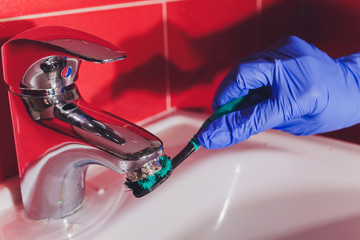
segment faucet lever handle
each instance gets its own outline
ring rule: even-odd
[[[65,39],[58,39],[43,41],[43,43],[51,45],[59,48],[65,51],[86,61],[98,63],[105,63],[112,62],[124,59],[126,57],[126,53],[122,51],[118,50],[114,50],[98,44],[97,43],[89,42],[84,40],[72,39],[69,38]]]
[[[77,62],[83,60],[98,63],[105,63],[120,60],[126,58],[126,53],[120,50],[120,48],[105,40],[90,34],[81,31],[66,27],[58,26],[46,26],[33,28],[18,34],[6,42],[1,49],[2,53],[3,74],[5,82],[9,85],[9,89],[17,94],[21,94],[21,88],[24,83],[23,79],[24,75],[29,74],[28,69],[34,66],[40,59],[44,59],[55,56],[68,57],[68,65],[70,58]],[[72,66],[72,74],[68,73],[69,77],[75,77],[77,69],[78,63],[74,64],[76,65],[74,69]],[[37,86],[36,89],[47,89],[47,86]],[[25,85],[28,84],[31,88],[34,85],[25,81]],[[64,78],[69,83],[68,77]],[[55,71],[50,71],[53,75]],[[17,71],[13,71],[16,67]],[[55,75],[51,77],[59,77]],[[45,67],[52,67],[50,66],[42,66]]]
[[[28,40],[38,42],[58,48],[63,51],[67,52],[84,60],[99,63],[106,63],[124,59],[126,57],[126,53],[122,51],[116,46],[105,40],[81,31],[61,26],[47,26],[43,27],[39,27],[28,30],[19,34],[9,41],[18,40]]]

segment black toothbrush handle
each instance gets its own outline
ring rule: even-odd
[[[178,153],[172,160],[171,162],[172,168],[173,170],[180,164],[197,149],[195,147],[190,141],[183,149],[183,150]]]

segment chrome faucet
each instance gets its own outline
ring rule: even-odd
[[[9,86],[9,95],[21,183],[22,200],[26,214],[29,218],[39,220],[52,220],[65,217],[75,212],[81,207],[84,201],[85,189],[85,175],[89,164],[98,164],[111,169],[120,174],[126,173],[131,174],[142,172],[150,175],[161,167],[158,162],[158,158],[162,153],[162,142],[155,136],[143,129],[127,121],[104,112],[85,102],[81,97],[75,83],[78,77],[78,70],[82,60],[100,63],[105,63],[124,59],[126,55],[115,46],[90,34],[63,27],[42,27],[31,29],[16,36],[2,46],[2,54],[4,78]]]

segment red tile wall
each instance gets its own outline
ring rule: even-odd
[[[211,101],[218,85],[229,70],[239,59],[269,46],[283,37],[294,34],[314,43],[336,57],[359,50],[360,34],[355,25],[359,18],[360,4],[355,0],[320,0],[316,1],[306,0],[153,0],[140,1],[120,0],[69,1],[22,0],[6,0],[0,2],[0,45],[19,32],[36,26],[53,25],[62,25],[88,32],[103,38],[120,47],[128,53],[128,58],[120,62],[101,65],[82,63],[78,84],[84,99],[112,113],[131,121],[137,122],[172,108],[190,108],[211,111]],[[16,174],[16,162],[7,97],[6,86],[0,78],[0,110],[2,114],[0,121],[0,180]],[[349,132],[342,131],[329,134],[329,136],[356,142]]]
[[[168,5],[168,30],[169,52],[169,72],[171,84],[171,101],[174,106],[185,108],[205,108],[211,111],[211,101],[216,89],[216,87],[224,76],[239,59],[255,51],[256,23],[256,1],[246,1],[228,0],[220,2],[213,0],[200,0],[196,1],[179,1]]]

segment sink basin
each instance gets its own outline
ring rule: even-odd
[[[20,240],[29,239],[85,239],[89,240],[134,239],[202,239],[283,240],[314,239],[319,240],[360,239],[360,146],[317,136],[299,137],[273,130],[269,130],[242,143],[222,150],[214,150],[200,149],[179,166],[169,179],[154,192],[140,199],[135,199],[123,185],[125,177],[99,167],[92,167],[87,171],[86,200],[82,208],[75,214],[67,218],[51,222],[36,222],[25,218],[20,198],[18,178],[14,178],[0,186],[0,239]],[[202,114],[178,111],[145,126],[164,141],[165,154],[173,157],[188,141],[207,117]]]

